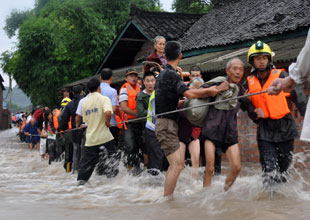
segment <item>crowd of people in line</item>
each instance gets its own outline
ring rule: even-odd
[[[49,164],[63,160],[65,171],[77,173],[78,185],[84,185],[89,179],[95,169],[98,175],[104,175],[110,178],[118,175],[120,162],[134,175],[138,174],[145,168],[150,175],[157,175],[161,172],[166,172],[164,196],[172,195],[176,186],[179,175],[186,164],[192,166],[192,178],[199,179],[198,168],[201,166],[206,167],[202,186],[207,187],[211,185],[213,175],[221,175],[221,163],[222,153],[226,154],[230,167],[223,189],[228,190],[233,184],[241,169],[240,149],[238,143],[237,116],[239,110],[247,111],[248,115],[257,125],[257,141],[263,174],[263,185],[267,186],[286,182],[288,177],[287,171],[291,161],[294,147],[294,139],[299,136],[289,107],[294,103],[303,117],[307,106],[307,100],[302,88],[298,85],[288,92],[280,91],[293,83],[287,80],[288,73],[282,69],[276,69],[272,62],[273,56],[270,47],[265,43],[258,41],[249,48],[247,60],[253,67],[248,77],[244,79],[244,62],[237,57],[230,58],[226,66],[226,76],[217,77],[207,82],[203,81],[200,67],[192,66],[189,72],[189,81],[185,82],[179,63],[182,57],[182,48],[180,43],[176,41],[166,42],[165,37],[159,36],[154,39],[154,50],[143,67],[144,75],[140,83],[136,69],[128,68],[124,74],[126,83],[122,85],[119,91],[111,87],[113,80],[113,71],[107,67],[101,70],[100,80],[92,79],[87,82],[87,91],[80,85],[74,86],[71,91],[65,89],[60,107],[43,107],[32,111],[29,115],[20,113],[15,115],[13,119],[20,127],[20,139],[28,143],[31,150],[34,148],[39,150],[42,160],[48,160]],[[195,115],[191,110],[181,111],[185,107],[192,107],[197,104],[196,99],[204,103],[221,102],[200,109],[204,112]],[[248,94],[248,98],[225,100]],[[268,88],[269,94],[265,93]]]

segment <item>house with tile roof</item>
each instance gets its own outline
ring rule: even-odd
[[[291,62],[295,60],[305,41],[307,32],[310,26],[310,1],[306,0],[296,0],[292,1],[286,0],[263,0],[259,1],[249,0],[216,0],[214,8],[205,14],[193,14],[162,12],[154,12],[142,10],[132,5],[129,18],[127,23],[118,35],[105,55],[94,76],[66,85],[64,87],[70,87],[80,83],[84,84],[91,78],[95,77],[99,78],[99,74],[102,68],[108,67],[112,69],[114,73],[114,82],[119,83],[123,82],[126,68],[131,67],[135,67],[142,77],[142,63],[153,49],[153,44],[152,40],[155,36],[162,35],[168,40],[177,40],[181,42],[183,47],[183,58],[180,64],[184,71],[188,71],[192,65],[196,65],[200,66],[203,72],[203,76],[206,81],[216,76],[225,74],[225,64],[232,57],[237,56],[246,62],[247,49],[256,41],[261,40],[269,44],[275,54],[274,58],[275,64],[278,68],[287,68]],[[246,63],[248,73],[251,68]]]
[[[6,129],[10,127],[9,119],[10,115],[8,109],[4,109],[3,106],[4,99],[3,94],[3,90],[4,92],[5,88],[3,84],[4,81],[0,73],[0,130],[2,129]]]
[[[213,8],[206,14],[192,15],[162,12],[150,12],[132,7],[129,19],[124,28],[114,41],[95,75],[91,77],[66,85],[68,87],[79,84],[84,84],[91,78],[95,77],[99,78],[99,73],[102,68],[109,67],[113,69],[114,75],[114,87],[123,82],[126,68],[135,67],[142,74],[142,67],[140,63],[153,49],[152,39],[158,35],[162,35],[168,40],[179,40],[183,47],[183,58],[180,63],[183,70],[188,71],[192,65],[198,65],[202,70],[204,79],[207,80],[219,75],[224,75],[227,61],[231,58],[237,56],[245,62],[249,46],[258,40],[268,43],[275,54],[273,60],[277,68],[286,68],[296,60],[297,56],[304,45],[310,25],[310,0],[263,0],[259,1],[251,0],[216,0]],[[257,162],[259,158],[256,142],[256,125],[248,119],[247,114],[239,111],[238,120],[239,141],[242,161]],[[297,139],[295,143],[295,151],[300,152],[309,147],[310,145]],[[298,127],[302,126],[302,118],[294,107],[292,114]],[[251,68],[246,63],[246,75]],[[305,165],[310,168],[310,160],[307,160]]]

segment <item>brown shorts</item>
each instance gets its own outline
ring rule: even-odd
[[[165,153],[166,157],[178,150],[180,146],[179,142],[178,133],[178,125],[174,120],[165,118],[157,118],[156,120],[155,129],[155,133],[158,140],[164,153]]]

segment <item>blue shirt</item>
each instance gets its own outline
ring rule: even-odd
[[[113,88],[107,83],[102,82],[100,86],[101,86],[101,94],[109,98],[111,101],[112,106],[119,106],[119,103],[117,97],[117,93],[116,89]],[[112,114],[111,121],[110,120],[111,126],[117,126],[117,122],[114,114]]]
[[[23,132],[27,132],[31,134],[32,135],[38,135],[37,126],[38,123],[36,121],[33,127],[30,122],[26,124],[23,130]],[[40,139],[40,137],[36,136],[33,137],[27,136],[26,142],[29,143],[30,143],[33,138],[35,142],[36,144]]]

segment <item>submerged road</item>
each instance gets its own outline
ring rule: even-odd
[[[309,170],[298,171],[291,166],[291,176],[289,183],[281,185],[268,192],[262,190],[259,165],[250,163],[243,164],[241,175],[237,179],[230,191],[224,193],[223,188],[227,167],[224,162],[223,175],[214,180],[211,187],[207,189],[202,189],[202,179],[203,169],[199,170],[202,177],[198,180],[191,179],[190,168],[186,167],[181,174],[175,193],[174,198],[164,199],[163,195],[164,175],[154,177],[145,172],[139,177],[131,176],[122,165],[119,174],[114,180],[93,174],[89,182],[84,186],[76,186],[76,174],[66,174],[61,162],[55,163],[49,166],[46,161],[41,161],[38,151],[30,151],[24,143],[20,143],[16,134],[17,128],[0,132],[0,220],[15,220],[20,219],[24,220],[97,219],[126,219],[131,220],[146,219],[150,220],[161,219],[175,219],[179,220],[198,219],[247,219],[251,220],[262,219],[288,220],[293,219],[310,219],[310,179]],[[297,154],[293,158],[302,161],[305,155]]]

